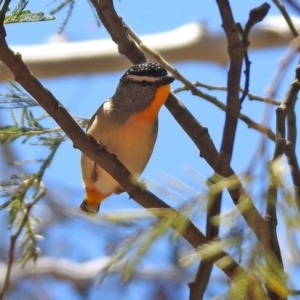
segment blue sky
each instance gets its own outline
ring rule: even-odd
[[[154,191],[163,194],[159,188],[163,185],[167,185],[170,178],[182,182],[196,191],[201,188],[199,182],[206,179],[213,172],[199,156],[198,151],[164,106],[159,115],[160,124],[159,135],[153,155],[142,177]],[[118,14],[140,35],[171,30],[191,22],[202,22],[212,31],[221,31],[221,21],[215,1],[208,0],[200,1],[180,1],[176,2],[169,0],[146,0],[140,1],[124,0],[114,2]],[[75,115],[89,118],[102,102],[113,94],[119,79],[124,71],[106,74],[82,75],[62,78],[42,79],[42,83]],[[80,167],[80,152],[72,148],[72,143],[68,141],[61,146],[53,163],[45,176],[45,182],[49,190],[60,198],[58,200],[76,209],[81,203],[84,193],[81,182]],[[276,49],[250,51],[251,71],[250,91],[255,94],[266,95],[266,89],[278,67],[286,48],[274,48]],[[56,21],[7,26],[7,42],[12,45],[26,45],[46,43],[51,36],[56,34],[66,15],[66,9],[56,14]],[[97,27],[92,10],[87,1],[77,1],[71,18],[65,29],[65,35],[71,40],[77,41],[109,37],[103,26]],[[208,127],[211,136],[218,149],[221,141],[224,122],[224,113],[204,100],[193,96],[187,91],[178,96],[204,126]],[[244,172],[249,166],[250,159],[256,153],[262,137],[240,121],[238,128],[232,165],[238,173]],[[191,81],[199,81],[216,85],[226,85],[227,67],[199,61],[197,62],[178,62],[174,66]],[[108,211],[138,207],[126,194],[112,196],[102,204],[101,210]],[[245,24],[250,9],[261,4],[261,1],[249,1],[231,0],[231,4],[236,21]],[[261,120],[265,111],[265,105],[245,99],[242,111],[257,121]],[[31,1],[27,7],[33,11],[43,11],[47,14],[58,1]],[[282,82],[277,95],[278,100],[282,98],[294,76],[295,59]],[[30,147],[27,153],[22,153],[20,158],[27,159],[46,156],[44,149]],[[84,256],[89,259],[97,255],[91,243]],[[223,102],[227,99],[225,93],[209,92]],[[276,7],[271,3],[270,16],[279,14]],[[0,165],[0,174],[7,175],[7,166]],[[0,84],[0,91],[5,92],[6,84]],[[51,234],[58,235],[62,234],[59,228]],[[169,204],[177,206],[180,202],[173,202],[169,199]],[[182,85],[178,82],[174,82],[173,89]],[[273,144],[269,143],[268,151],[273,151]],[[274,117],[269,123],[274,130]],[[77,244],[75,236],[72,243]],[[64,252],[55,255],[64,256]]]

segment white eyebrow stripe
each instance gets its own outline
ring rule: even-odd
[[[140,75],[126,75],[126,77],[134,81],[141,81],[145,80],[143,81],[154,82],[161,81],[163,77],[164,76],[159,77],[155,77]]]

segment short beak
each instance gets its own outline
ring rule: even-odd
[[[169,75],[165,75],[159,83],[160,86],[167,85],[167,84],[171,84],[175,79],[173,76]]]

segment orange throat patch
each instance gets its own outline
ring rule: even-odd
[[[110,195],[106,194],[104,194],[95,190],[95,189],[86,188],[86,196],[85,201],[86,201],[88,205],[92,205],[95,206],[99,204]]]
[[[155,96],[148,108],[139,113],[134,117],[138,119],[139,120],[143,120],[152,121],[156,119],[159,111],[162,105],[163,105],[167,98],[169,94],[170,90],[170,85],[168,84],[169,85],[165,85],[158,88],[155,94]]]

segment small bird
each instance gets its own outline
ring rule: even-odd
[[[168,97],[170,90],[170,85],[174,80],[159,63],[148,62],[132,66],[121,78],[115,93],[112,97],[102,104],[90,120],[87,127],[87,133],[92,136],[111,153],[115,154],[117,157],[135,177],[139,177],[149,160],[152,153],[157,136],[158,126],[158,114],[161,107]],[[82,176],[86,194],[85,198],[81,204],[80,208],[87,213],[98,213],[101,202],[113,193],[120,194],[123,190],[119,183],[105,171],[94,162],[82,153],[81,160]]]

